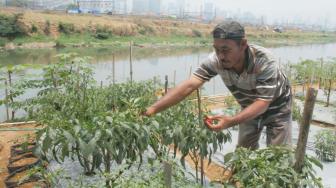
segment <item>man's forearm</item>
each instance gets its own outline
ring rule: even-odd
[[[233,125],[234,125],[242,123],[253,119],[260,115],[266,111],[271,101],[257,100],[256,101],[236,115],[232,117]]]
[[[203,83],[202,81],[197,80],[196,81],[194,77],[190,79],[185,81],[180,84],[171,90],[164,96],[163,97],[148,108],[146,113],[147,115],[151,115],[162,111],[176,104],[184,99],[196,89],[200,87]]]

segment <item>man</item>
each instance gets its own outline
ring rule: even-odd
[[[218,124],[212,125],[207,125],[210,130],[219,131],[239,124],[238,147],[244,147],[254,149],[259,147],[258,141],[260,137],[263,127],[266,126],[267,140],[267,145],[283,145],[290,144],[291,140],[291,94],[289,82],[277,63],[275,59],[269,51],[262,47],[254,45],[248,45],[245,35],[245,30],[238,22],[230,21],[219,23],[212,32],[214,40],[213,43],[214,50],[195,72],[191,78],[181,83],[169,92],[158,101],[148,108],[145,114],[149,116],[164,110],[169,107],[179,102],[214,76],[219,75],[222,79],[224,83],[242,107],[242,111],[234,116],[215,115],[209,118],[218,120]]]

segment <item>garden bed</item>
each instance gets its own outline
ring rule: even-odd
[[[7,167],[9,165],[9,161],[11,156],[11,148],[12,146],[26,141],[30,141],[34,139],[34,132],[33,130],[27,131],[17,131],[20,129],[32,129],[36,128],[36,124],[27,123],[29,124],[21,123],[13,123],[9,124],[2,124],[0,127],[0,139],[1,137],[0,143],[3,147],[3,148],[0,152],[0,187],[5,187],[4,183],[6,178],[9,174]],[[28,161],[22,160],[21,159],[20,164],[24,164]],[[13,129],[13,131],[7,131],[11,129]],[[5,131],[1,131],[5,129],[8,129]],[[26,159],[29,160],[31,159]]]

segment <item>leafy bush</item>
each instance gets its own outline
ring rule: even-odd
[[[300,123],[302,119],[301,110],[301,108],[300,108],[295,100],[293,100],[292,103],[292,119],[299,122]]]
[[[45,23],[45,25],[43,31],[46,35],[49,35],[51,32],[50,28],[51,30],[51,25],[49,20],[48,19]]]
[[[0,47],[4,47],[5,46],[7,42],[6,38],[4,38],[0,37]]]
[[[36,33],[38,31],[38,27],[37,29],[36,25],[32,24],[31,28],[31,32],[34,33]]]
[[[334,162],[336,157],[336,133],[330,130],[321,130],[323,131],[319,131],[315,136],[314,144],[315,146],[315,152],[318,158],[322,160],[323,161]]]
[[[24,29],[19,22],[20,19],[22,18],[23,14],[14,14],[13,16],[1,15],[0,13],[0,37],[15,38],[15,37],[25,35],[25,33]]]
[[[196,37],[202,37],[202,33],[198,30],[197,29],[193,29],[192,32],[193,36]]]
[[[107,26],[101,27],[102,26],[97,26],[96,31],[94,37],[98,39],[103,39],[101,40],[107,39],[112,36],[112,32]]]
[[[58,25],[58,28],[59,32],[66,34],[70,34],[75,32],[75,28],[74,24],[70,23],[64,23],[60,22]]]
[[[233,177],[229,180],[233,183],[238,182],[243,187],[287,187],[291,188],[298,187],[322,187],[321,178],[315,177],[315,172],[313,165],[319,166],[322,170],[322,164],[313,157],[305,156],[303,165],[302,173],[299,173],[294,170],[295,158],[295,152],[290,149],[282,147],[271,147],[254,151],[244,148],[238,148],[235,152],[225,155],[224,160],[225,165],[229,167],[233,172]]]

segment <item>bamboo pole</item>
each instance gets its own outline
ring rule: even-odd
[[[197,93],[198,105],[198,112],[199,126],[202,127],[203,125],[202,111],[201,108],[201,100],[200,89],[197,89]],[[201,184],[203,187],[204,183],[204,156],[200,155],[201,157]]]
[[[14,99],[12,95],[12,77],[11,73],[12,73],[9,69],[8,71],[8,81],[9,89],[8,94],[9,92],[9,98],[12,104],[14,103]],[[12,108],[11,110],[11,119],[14,120],[15,116],[15,112]]]
[[[315,102],[317,94],[317,90],[313,88],[308,88],[307,91],[304,108],[302,120],[300,126],[299,138],[298,139],[295,157],[296,157],[296,161],[294,167],[297,172],[301,172],[302,170],[304,158],[306,152],[306,148],[309,131]]]
[[[165,94],[167,94],[168,90],[168,75],[165,75]]]
[[[192,71],[192,66],[190,66],[189,75],[189,79],[191,77]]]
[[[130,52],[129,56],[130,60],[129,58],[130,62],[130,80],[132,84],[133,78],[133,73],[132,58],[132,41],[130,41],[130,45],[129,49],[130,47]]]
[[[9,114],[8,99],[8,84],[6,79],[5,81],[5,102],[6,100],[5,104],[6,110],[6,116],[8,122],[9,119]]]
[[[113,52],[113,56],[112,67],[112,75],[113,73],[112,78],[112,83],[115,84],[115,55]]]
[[[319,79],[318,88],[321,89],[322,76],[321,78],[323,70],[323,58],[321,58],[321,63],[320,64],[321,68],[320,66],[321,70],[321,73]]]
[[[167,188],[171,188],[172,186],[172,166],[169,162],[165,161],[163,162],[164,170],[164,177],[165,187]]]
[[[173,80],[174,86],[175,88],[176,82],[176,70],[174,70]]]

